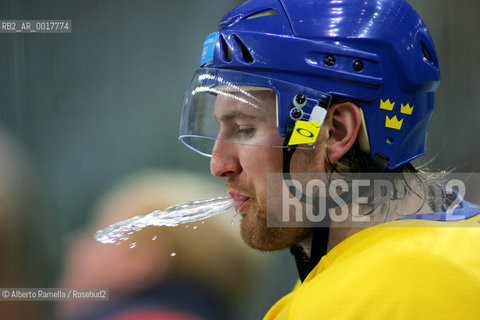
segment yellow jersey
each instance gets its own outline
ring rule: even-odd
[[[292,292],[280,300],[269,310],[264,319],[296,319],[437,319],[480,319],[480,215],[459,221],[397,220],[362,230],[346,239],[325,255],[302,283],[298,285]]]

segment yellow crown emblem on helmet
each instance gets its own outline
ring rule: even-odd
[[[396,115],[392,118],[388,118],[390,117],[386,116],[385,127],[398,130],[401,130],[401,128],[403,124],[404,119],[398,120],[397,116]]]
[[[406,105],[401,104],[401,112],[402,114],[411,115],[413,111],[414,107],[415,106],[411,106],[407,103]]]
[[[390,102],[390,100],[388,99],[385,101],[384,102],[381,98],[380,103],[380,109],[391,111],[393,110],[395,103],[396,102]]]

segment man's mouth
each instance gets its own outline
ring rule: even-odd
[[[230,197],[234,200],[234,205],[235,211],[240,213],[243,212],[244,207],[245,207],[250,199],[250,197],[248,197],[239,193],[231,191],[232,192],[229,192]]]

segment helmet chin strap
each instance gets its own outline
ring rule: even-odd
[[[316,226],[312,228],[312,235],[310,257],[299,244],[294,244],[290,249],[292,255],[294,255],[300,279],[302,283],[309,273],[313,270],[320,260],[322,256],[326,254],[329,235],[329,228],[330,222],[329,215],[326,213],[326,220],[322,226]],[[283,156],[283,178],[284,182],[288,187],[291,194],[296,195],[301,194],[299,200],[306,203],[308,199],[309,203],[314,204],[318,203],[318,197],[311,199],[289,182],[291,181],[290,170],[290,163],[293,155],[296,150],[296,146],[288,146],[288,142],[293,128],[287,128],[287,133],[284,141]],[[331,208],[331,197],[326,197],[326,209]]]

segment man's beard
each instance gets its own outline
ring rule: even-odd
[[[267,214],[274,214],[279,216],[282,213],[276,212],[268,212],[265,203],[261,206],[255,197],[250,198],[251,203],[248,205],[256,207],[252,213],[252,208],[247,214],[242,214],[241,229],[241,235],[245,243],[251,247],[259,250],[266,251],[278,250],[287,248],[302,241],[311,236],[311,228],[297,228],[275,227],[267,227]]]

